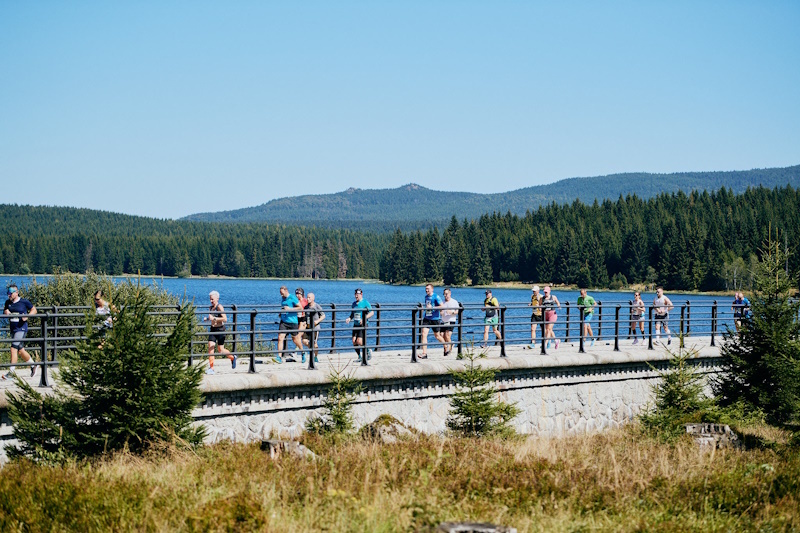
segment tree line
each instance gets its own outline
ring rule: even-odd
[[[4,230],[0,235],[0,272],[13,273],[96,272],[111,275],[134,274],[175,276],[208,275],[249,277],[377,278],[381,254],[388,242],[389,235],[282,225],[204,223],[155,219],[73,208],[0,205],[0,222]]]
[[[749,287],[751,266],[760,256],[759,245],[767,239],[769,230],[780,230],[788,247],[793,247],[800,237],[800,190],[789,186],[770,190],[762,187],[750,189],[738,195],[724,188],[715,192],[665,193],[647,200],[631,195],[588,205],[577,201],[567,205],[549,204],[523,216],[495,213],[460,222],[454,216],[441,234],[436,227],[426,232],[394,233],[381,262],[380,280],[396,283],[416,283],[441,280],[446,284],[461,285],[469,283],[480,285],[496,281],[534,281],[618,288],[631,283],[661,284],[673,290],[729,290]],[[791,273],[798,273],[798,257],[795,253],[786,263]]]

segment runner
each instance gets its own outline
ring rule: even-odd
[[[21,315],[34,315],[38,312],[35,307],[29,300],[20,298],[17,286],[12,284],[7,289],[7,294],[8,298],[4,306],[4,315],[9,315],[9,332],[13,340],[10,350],[10,359],[11,365],[7,373],[1,376],[3,380],[13,379],[15,375],[15,365],[19,354],[25,363],[33,363],[32,358],[24,348],[23,340],[27,334],[28,328],[28,316],[18,316]],[[36,366],[31,365],[31,377],[35,376]]]
[[[485,292],[485,299],[483,309],[485,312],[485,323],[482,348],[486,349],[488,346],[488,338],[490,329],[492,329],[497,340],[502,340],[502,336],[498,328],[499,320],[499,303],[496,298],[493,298],[491,289],[487,289]]]
[[[418,359],[427,359],[427,341],[429,330],[433,330],[434,337],[440,342],[444,344],[444,338],[440,330],[442,322],[440,315],[440,311],[443,301],[435,292],[431,283],[425,286],[426,297],[425,295],[425,309],[422,321],[421,340],[422,354]],[[446,346],[444,351],[447,352]]]
[[[668,338],[667,345],[671,344],[671,333],[668,324],[669,313],[674,307],[670,299],[664,295],[663,287],[659,286],[657,289],[657,294],[653,301],[654,308],[656,335],[657,340],[660,340],[660,334],[662,326]]]
[[[596,304],[595,300],[592,296],[588,296],[585,287],[580,290],[580,295],[577,300],[577,303],[579,310],[582,306],[584,313],[584,330],[582,333],[585,339],[591,339],[590,346],[594,346],[595,340],[591,324],[591,320],[593,316],[593,311]]]
[[[294,296],[290,294],[286,286],[280,286],[281,302],[281,308],[278,341],[278,351],[274,358],[276,362],[282,363],[283,359],[280,354],[285,352],[288,348],[288,342],[286,342],[286,334],[290,335],[301,354],[301,362],[305,363],[305,355],[299,329],[298,316],[298,312],[302,310],[299,300]],[[285,354],[286,362],[296,362],[292,354]]]
[[[558,349],[559,345],[559,340],[555,337],[554,330],[554,325],[557,320],[557,309],[560,309],[560,303],[557,297],[551,294],[551,288],[548,284],[544,289],[544,297],[542,300],[542,305],[545,309],[544,315],[545,321],[545,339],[547,339],[547,348],[549,348],[551,343],[550,338],[555,342],[555,349]]]
[[[736,292],[734,300],[731,309],[733,310],[734,318],[734,323],[736,332],[740,331],[742,324],[742,318],[749,318],[751,313],[749,300],[744,296],[742,292]]]
[[[542,321],[541,295],[539,294],[540,288],[537,284],[532,287],[532,293],[530,305],[532,307],[531,324],[531,342],[529,346],[531,349],[535,348],[536,332]]]
[[[452,298],[450,288],[446,288],[443,293],[445,301],[442,305],[442,312],[441,312],[443,324],[442,329],[445,345],[444,356],[448,356],[451,352],[453,348],[452,337],[453,330],[458,320],[459,302]]]
[[[314,343],[314,353],[318,352],[318,339],[320,328],[320,323],[324,320],[326,316],[321,306],[315,302],[315,294],[310,292],[307,296],[307,303],[305,306],[306,328],[306,332],[303,338],[303,345],[310,347],[311,339],[313,335]],[[318,362],[318,358],[315,354],[315,362]],[[313,325],[312,322],[312,315],[311,311],[314,311],[313,316]]]
[[[214,290],[209,293],[210,302],[209,313],[204,319],[210,323],[210,332],[212,333],[208,338],[208,353],[209,367],[205,373],[211,375],[215,374],[214,366],[215,358],[214,354],[215,350],[224,355],[230,360],[232,369],[235,369],[237,364],[237,357],[224,347],[226,337],[224,333],[227,320],[227,316],[222,305],[218,302],[220,297],[219,292]]]
[[[633,333],[634,337],[633,345],[639,344],[638,343],[637,325],[638,326],[643,342],[645,338],[644,329],[644,320],[645,306],[640,294],[637,290],[634,294],[634,300],[632,305],[630,314],[631,320],[630,328]]]
[[[352,343],[357,355],[356,361],[361,361],[363,349],[359,348],[363,345],[362,333],[363,329],[362,317],[365,322],[374,315],[370,303],[363,298],[362,289],[358,288],[355,291],[355,300],[351,305],[352,310],[350,316],[345,320],[348,324],[353,321]],[[371,350],[366,349],[367,362],[371,359]]]

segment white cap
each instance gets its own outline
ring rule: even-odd
[[[541,288],[537,285],[535,285],[532,287],[532,291],[534,292],[538,292],[540,289]]]

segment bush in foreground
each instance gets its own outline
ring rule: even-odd
[[[37,461],[56,462],[69,458],[80,458],[123,449],[139,453],[154,444],[165,441],[199,444],[203,437],[203,430],[192,425],[191,411],[199,403],[203,366],[186,366],[186,352],[194,322],[193,307],[183,305],[168,333],[159,335],[159,324],[165,318],[149,315],[150,307],[158,301],[152,291],[144,287],[116,302],[118,310],[113,311],[114,327],[106,331],[91,327],[104,317],[87,314],[87,340],[78,342],[76,350],[61,352],[57,386],[51,395],[42,395],[17,377],[18,392],[8,394],[9,412],[19,444],[8,451],[12,458],[26,457]]]

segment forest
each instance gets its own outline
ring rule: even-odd
[[[163,220],[75,208],[0,205],[0,273],[92,272],[115,275],[130,274],[177,276],[223,275],[236,277],[377,278],[390,283],[411,284],[432,281],[455,285],[480,285],[498,281],[532,281],[619,288],[631,283],[661,284],[671,290],[730,290],[750,286],[749,271],[770,231],[777,231],[792,253],[800,237],[800,190],[789,186],[775,189],[751,188],[738,195],[725,188],[715,192],[665,193],[645,200],[633,195],[592,203],[551,204],[530,210],[524,215],[494,212],[471,220],[452,217],[447,227],[403,232],[357,231],[262,223],[221,223]],[[791,255],[787,266],[795,276],[799,268],[797,253]]]
[[[771,229],[792,252],[800,236],[800,190],[790,187],[770,189],[758,187],[737,195],[724,188],[713,193],[703,192],[662,194],[645,201],[633,195],[587,205],[576,200],[572,204],[541,207],[522,216],[495,213],[460,222],[454,216],[441,234],[437,228],[406,234],[396,231],[381,262],[380,280],[396,283],[417,283],[430,280],[443,280],[445,284],[485,284],[495,281],[529,281],[571,284],[587,287],[621,288],[630,283],[661,284],[672,290],[727,290],[750,287],[750,265],[759,257],[759,249]],[[787,266],[795,276],[798,271],[798,256],[793,253]]]

